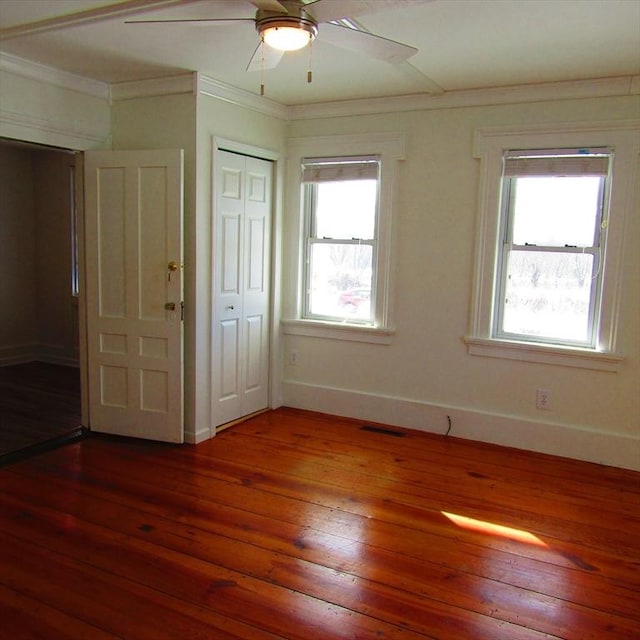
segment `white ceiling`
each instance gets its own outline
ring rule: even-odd
[[[388,9],[384,0],[360,0],[383,10],[357,17],[359,24],[370,32],[419,48],[407,63],[395,66],[322,42],[322,25],[312,51],[313,83],[307,85],[308,51],[286,54],[276,69],[264,71],[266,96],[286,106],[358,98],[444,92],[467,89],[632,75],[640,74],[640,0],[411,0],[406,7]],[[16,37],[15,32],[0,33],[0,50],[5,53],[108,83],[159,77],[194,70],[234,87],[258,93],[261,73],[244,71],[259,39],[251,22],[220,25],[202,24],[125,24],[125,18],[221,18],[254,16],[255,8],[248,0],[29,0],[0,0],[0,29],[29,24]],[[92,9],[92,19],[57,25],[57,17]],[[114,4],[121,11],[114,15]]]

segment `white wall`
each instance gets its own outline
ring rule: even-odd
[[[638,215],[630,220],[625,261],[619,345],[626,358],[619,372],[613,373],[468,356],[462,337],[467,333],[473,272],[478,164],[473,157],[473,133],[478,127],[638,118],[638,96],[553,100],[549,86],[537,101],[506,103],[509,94],[500,94],[496,105],[461,108],[426,108],[375,115],[317,117],[286,123],[284,115],[274,115],[194,93],[116,101],[110,111],[107,92],[95,83],[88,86],[62,74],[61,86],[37,77],[41,68],[15,73],[0,67],[0,135],[74,149],[109,148],[112,129],[115,148],[184,147],[186,162],[185,200],[186,256],[186,315],[186,369],[187,438],[198,441],[209,434],[210,213],[210,163],[212,134],[282,152],[286,137],[389,131],[407,134],[407,157],[401,168],[395,237],[394,284],[396,333],[391,345],[374,345],[286,335],[282,344],[283,364],[292,348],[298,352],[297,366],[283,365],[283,403],[444,433],[449,415],[453,421],[452,434],[640,469],[640,328]],[[554,411],[541,413],[535,409],[535,389],[539,386],[553,390]],[[282,275],[292,268],[290,248],[276,246],[276,266]],[[291,110],[295,117],[338,110],[330,106]],[[291,219],[286,214],[276,234],[276,245]],[[582,82],[579,95],[589,96],[589,89]],[[283,192],[280,172],[276,191]]]
[[[176,78],[173,94],[157,96],[142,95],[149,83],[138,83],[137,90],[132,83],[127,86],[127,98],[114,101],[112,109],[113,149],[180,148],[185,149],[185,205],[184,228],[185,300],[185,439],[190,442],[200,441],[213,435],[210,411],[210,375],[211,363],[210,342],[211,320],[211,168],[212,136],[218,136],[278,151],[284,148],[285,122],[238,105],[193,91],[194,86]]]
[[[35,202],[36,244],[36,298],[38,359],[77,366],[79,349],[78,322],[78,299],[72,294],[72,203],[70,167],[75,164],[75,155],[62,152],[32,151]]]
[[[78,365],[78,306],[71,290],[71,233],[69,164],[73,162],[73,156],[65,153],[29,149],[0,144],[0,192],[2,196],[0,210],[1,223],[0,228],[0,267],[4,276],[0,279],[0,295],[5,304],[0,319],[0,363],[8,364],[33,360],[39,360],[74,366]]]
[[[197,411],[197,425],[196,440],[199,441],[215,433],[210,413],[211,391],[211,358],[217,355],[211,353],[211,293],[212,287],[211,230],[213,192],[212,187],[212,160],[214,137],[222,138],[273,152],[275,155],[282,154],[282,161],[276,162],[276,174],[274,182],[275,208],[273,219],[276,232],[281,219],[282,181],[286,125],[282,119],[245,107],[201,93],[198,100],[197,165],[197,228],[194,232],[195,252],[203,259],[198,261],[198,285],[197,294],[198,316],[198,343],[203,347],[198,350]],[[276,242],[273,255],[276,282],[279,278],[279,249]],[[277,335],[272,344],[272,349],[278,350]],[[279,298],[279,287],[274,286],[274,297]],[[273,319],[278,325],[277,309]]]
[[[3,307],[0,317],[0,364],[9,364],[29,358],[35,347],[36,337],[36,314],[35,210],[31,151],[0,144],[0,275],[0,297]]]
[[[625,259],[619,347],[626,358],[619,372],[615,373],[470,356],[462,339],[468,329],[474,268],[475,234],[479,163],[473,156],[474,131],[480,127],[638,118],[639,97],[630,97],[534,102],[527,104],[441,109],[293,121],[288,132],[292,137],[392,131],[407,134],[406,160],[401,163],[395,236],[393,309],[397,331],[390,345],[374,345],[289,335],[284,342],[284,404],[445,433],[450,415],[455,435],[640,469],[640,355],[638,274],[640,270],[638,215],[630,221]],[[538,386],[553,392],[553,411],[536,410],[535,397]],[[296,366],[290,366],[287,355],[294,349],[297,353]],[[285,260],[284,273],[295,271],[291,260]],[[285,225],[293,223],[292,212],[286,212]]]
[[[185,343],[184,358],[185,438],[190,441],[195,428],[196,382],[199,376],[196,363],[200,347],[197,341],[197,315],[196,282],[199,258],[194,252],[194,238],[197,234],[195,201],[196,141],[196,98],[192,91],[186,90],[170,95],[152,96],[115,100],[112,106],[112,136],[114,149],[184,149],[184,274],[185,320],[184,335]]]

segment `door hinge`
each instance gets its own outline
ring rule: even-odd
[[[180,320],[183,321],[184,321],[184,301],[181,301],[180,304]]]

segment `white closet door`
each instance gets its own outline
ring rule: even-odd
[[[272,162],[225,151],[218,151],[216,155],[214,236],[213,369],[213,418],[215,427],[268,407],[269,399],[270,245],[272,186]]]

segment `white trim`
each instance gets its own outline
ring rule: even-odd
[[[194,0],[130,0],[119,3],[106,5],[43,19],[32,22],[11,26],[2,30],[2,38],[5,40],[39,34],[75,26],[91,24],[109,19],[122,18],[130,15],[134,16],[145,11],[149,11],[177,4],[196,1]]]
[[[0,71],[42,82],[104,100],[109,100],[109,84],[82,76],[64,71],[42,64],[30,61],[4,52],[0,52]]]
[[[389,339],[392,334],[393,320],[392,296],[393,292],[391,257],[393,242],[394,207],[397,187],[398,162],[404,159],[406,142],[404,133],[372,133],[361,134],[289,138],[288,146],[287,190],[289,194],[287,206],[290,218],[285,243],[288,255],[296,257],[288,266],[289,272],[285,314],[287,331],[305,331],[304,335],[313,335],[319,337],[331,337],[327,323],[309,321],[297,322],[302,316],[302,289],[304,244],[302,231],[304,216],[300,201],[301,167],[303,159],[309,157],[378,156],[381,162],[379,211],[386,213],[380,216],[378,231],[375,308],[376,327],[372,330],[360,325],[348,325],[337,322],[330,325],[336,330],[332,334],[338,339],[344,339],[350,332],[355,340],[361,341],[368,336],[374,342]],[[386,331],[383,338],[380,330]]]
[[[0,134],[4,137],[27,141],[33,141],[43,144],[77,150],[110,147],[110,136],[105,137],[99,132],[64,125],[60,123],[28,115],[22,112],[17,112],[0,108]]]
[[[297,320],[281,320],[283,334],[304,336],[378,344],[390,344],[395,333],[393,329],[369,327],[355,324],[332,322],[323,322],[303,319]]]
[[[202,74],[189,72],[175,76],[138,81],[114,83],[111,88],[111,99],[116,100],[193,91],[284,120],[299,120],[422,110],[432,110],[533,102],[636,95],[640,94],[640,75],[625,76],[513,86],[449,91],[438,95],[421,93],[409,95],[337,101],[287,106],[245,90],[237,88]],[[0,70],[107,100],[110,95],[110,86],[106,83],[64,71],[6,53],[0,52]],[[196,77],[196,88],[175,85],[192,76]]]
[[[288,120],[301,120],[317,118],[326,118],[387,113],[499,105],[521,103],[636,95],[640,93],[640,76],[623,76],[617,77],[489,88],[448,91],[440,95],[421,94],[349,100],[289,106],[288,113]]]
[[[448,428],[448,416],[451,420],[451,436],[477,441],[490,443],[640,471],[640,438],[636,435],[604,432],[585,425],[570,425],[482,411],[469,407],[450,406],[375,393],[367,393],[285,380],[283,387],[285,406],[393,425],[444,435]]]
[[[198,74],[197,87],[198,92],[203,95],[215,98],[256,111],[265,115],[285,120],[288,118],[288,108],[277,102],[242,89],[239,89],[202,74]]]
[[[201,428],[195,432],[189,431],[184,431],[184,442],[187,444],[198,444],[207,440],[212,437],[211,430],[208,426],[207,428]]]
[[[36,360],[47,363],[57,365],[75,367],[79,367],[79,359],[77,355],[69,355],[67,350],[63,347],[58,345],[38,344],[36,350]]]
[[[169,95],[184,94],[194,94],[197,90],[197,74],[191,72],[173,76],[169,76],[140,80],[115,83],[111,85],[110,96],[112,102],[141,98]]]
[[[620,354],[595,352],[587,349],[579,349],[559,347],[498,339],[488,339],[473,337],[465,337],[464,341],[467,345],[469,354],[483,356],[572,367],[613,372],[618,371],[625,358]]]
[[[480,159],[480,184],[476,233],[476,250],[474,280],[468,337],[466,341],[469,354],[510,358],[541,362],[608,370],[616,370],[625,345],[617,346],[617,334],[623,277],[623,255],[628,221],[635,212],[637,197],[635,190],[638,172],[638,156],[640,152],[640,120],[580,123],[517,127],[495,127],[476,130],[473,156]],[[610,146],[616,150],[611,164],[613,179],[610,204],[610,218],[605,255],[606,266],[603,279],[600,323],[596,349],[590,352],[592,357],[574,358],[576,349],[533,348],[523,341],[518,348],[510,345],[510,341],[496,340],[492,337],[494,293],[494,276],[499,248],[498,225],[503,152],[508,149],[576,147]],[[606,356],[611,360],[605,364]]]
[[[257,147],[218,136],[213,136],[213,146],[214,150],[221,150],[233,152],[275,162],[280,159],[281,155],[278,151]]]
[[[0,366],[7,366],[26,363],[36,360],[37,349],[37,345],[33,343],[29,344],[23,344],[11,345],[0,347]]]

